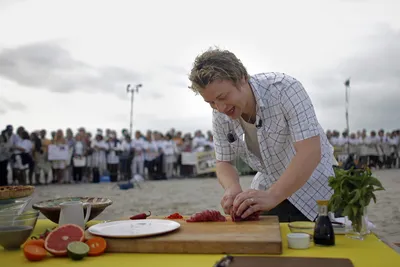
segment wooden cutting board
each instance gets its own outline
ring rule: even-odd
[[[123,239],[115,238],[105,238],[107,242],[107,252],[134,253],[183,253],[206,254],[282,254],[282,241],[279,223],[277,216],[261,216],[259,221],[237,222],[232,222],[229,216],[226,222],[204,222],[188,223],[183,220],[173,220],[180,223],[181,227],[176,231],[161,235],[147,237]],[[91,239],[92,235],[86,230],[86,237]],[[161,219],[153,216],[148,218]]]
[[[224,258],[213,266],[218,267],[250,267],[248,266],[255,267],[295,267],[293,266],[300,267],[355,267],[349,259],[341,258],[326,258],[304,257],[272,257],[250,256],[236,256],[230,261],[228,258]]]

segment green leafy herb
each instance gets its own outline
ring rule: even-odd
[[[361,233],[362,223],[362,216],[363,218],[365,208],[371,203],[371,198],[376,204],[376,197],[374,193],[376,191],[385,190],[379,180],[373,176],[369,168],[363,169],[355,169],[345,170],[337,168],[335,171],[335,177],[329,177],[329,185],[335,191],[330,200],[328,207],[330,211],[334,212],[342,210],[344,216],[347,216],[352,222],[353,229]]]

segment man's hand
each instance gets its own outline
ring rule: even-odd
[[[241,218],[245,218],[252,214],[256,212],[263,211],[268,211],[277,206],[279,203],[276,197],[275,197],[268,191],[263,191],[251,189],[237,195],[233,203],[233,209],[237,216],[240,216]]]
[[[242,188],[241,188],[240,184],[234,184],[226,189],[224,194],[222,198],[220,203],[222,207],[224,210],[225,214],[229,215],[231,212],[233,205],[235,197],[242,192]]]
[[[217,159],[216,168],[216,172],[219,182],[225,190],[225,192],[222,198],[220,203],[226,214],[230,214],[235,196],[243,191],[240,185],[239,178],[236,168],[232,164],[231,162],[219,161]]]

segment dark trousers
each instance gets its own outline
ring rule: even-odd
[[[108,170],[110,173],[110,181],[112,182],[116,182],[118,179],[118,165],[119,167],[118,163],[116,164],[108,164]]]
[[[149,179],[153,179],[153,177],[155,173],[155,160],[151,160],[151,161],[146,160],[144,164],[145,164],[145,168],[147,168],[149,177],[148,177]]]
[[[8,170],[7,168],[8,164],[8,160],[4,160],[6,161],[0,161],[0,186],[7,186],[8,184]]]
[[[193,165],[181,165],[180,168],[180,175],[185,177],[186,176],[192,176],[194,172],[193,171]]]
[[[99,169],[94,167],[92,170],[92,175],[93,179],[92,182],[95,183],[99,183],[100,181],[100,174]]]
[[[265,212],[264,212],[260,215],[273,215],[278,216],[279,220],[279,222],[283,222],[304,221],[310,221],[306,216],[301,213],[290,201],[286,199],[277,206],[269,211]]]
[[[122,180],[128,180],[133,177],[131,177],[131,164],[132,158],[121,157],[120,160],[120,164],[119,164]]]
[[[155,172],[154,179],[158,180],[162,179],[166,179],[166,175],[164,171],[163,170],[163,164],[164,156],[162,153],[160,156],[155,159],[155,168],[156,168]]]
[[[28,176],[31,186],[33,183],[33,178],[35,167],[35,162],[32,160],[29,164],[29,169]],[[36,181],[35,181],[38,185],[40,181],[38,180]]]
[[[82,178],[84,167],[73,167],[73,180],[76,182],[81,182],[82,180]]]
[[[174,166],[173,168],[176,174],[179,176],[181,175],[181,169],[182,163],[181,165],[182,161],[182,156],[183,155],[179,154],[176,162],[174,162]]]

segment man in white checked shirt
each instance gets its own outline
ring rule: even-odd
[[[213,135],[217,162],[216,171],[218,179],[225,191],[221,204],[227,215],[233,210],[239,217],[245,218],[256,211],[279,216],[280,221],[309,220],[314,221],[317,216],[316,199],[329,199],[333,192],[328,183],[328,177],[334,175],[332,164],[334,161],[332,148],[316,117],[312,102],[300,82],[286,74],[278,73],[263,73],[250,76],[241,62],[232,52],[215,49],[210,49],[197,57],[189,77],[192,84],[190,88],[201,96],[213,109]],[[239,156],[251,167],[258,172],[251,183],[251,189],[242,191],[235,165],[235,156]]]

